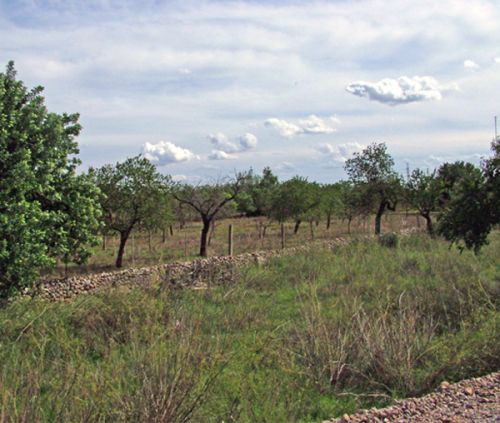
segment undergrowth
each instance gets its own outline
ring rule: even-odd
[[[69,303],[48,303],[37,299],[17,301],[0,310],[0,422],[100,421],[105,422],[260,422],[319,421],[369,406],[386,404],[395,398],[426,393],[445,379],[452,381],[498,370],[500,353],[498,300],[500,281],[500,237],[494,232],[489,246],[478,256],[449,249],[447,244],[421,236],[400,238],[398,249],[387,248],[377,242],[356,242],[332,251],[318,251],[298,256],[275,259],[265,266],[244,268],[236,285],[199,290],[170,290],[159,287],[123,292],[117,290],[79,298]]]

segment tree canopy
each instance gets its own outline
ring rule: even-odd
[[[170,179],[159,174],[154,166],[144,157],[136,156],[114,165],[106,165],[97,169],[90,168],[89,173],[102,192],[101,201],[104,221],[107,229],[120,233],[120,243],[116,261],[116,267],[121,267],[126,243],[134,227],[141,224],[150,228],[155,226],[161,227],[171,214],[170,205],[168,197],[168,184]]]
[[[94,241],[99,227],[100,209],[97,199],[100,192],[86,175],[76,175],[76,167],[81,163],[76,157],[79,151],[75,139],[81,131],[77,114],[58,114],[49,112],[45,105],[40,86],[29,91],[21,81],[17,80],[14,64],[10,61],[5,73],[0,73],[0,296],[6,297],[23,287],[31,286],[38,277],[41,268],[53,266],[58,258],[66,261],[83,262],[89,257],[89,247]]]

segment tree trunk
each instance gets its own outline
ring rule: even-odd
[[[379,209],[377,211],[375,221],[375,235],[380,235],[381,233],[381,219],[384,213],[387,204],[385,200],[380,203]]]
[[[163,245],[166,241],[166,230],[164,227],[162,230],[162,243]]]
[[[327,216],[326,229],[329,230],[331,225],[331,213],[328,213]]]
[[[173,226],[171,223],[169,226],[170,236],[173,236],[174,235],[174,231]]]
[[[211,220],[207,218],[203,218],[203,225],[201,233],[200,244],[200,248],[199,255],[202,257],[207,257],[207,239],[211,224]]]
[[[311,240],[314,240],[314,234],[313,221],[310,221],[310,228]]]
[[[351,230],[350,230],[352,218],[351,215],[348,219],[348,224],[347,228],[349,236],[351,234]]]
[[[298,234],[297,233],[299,229],[300,223],[301,225],[301,220],[297,220],[295,224],[294,230],[294,234]]]
[[[118,253],[116,261],[116,265],[117,269],[122,267],[123,257],[125,249],[125,245],[128,239],[130,232],[130,230],[126,230],[128,231],[120,232],[120,241]]]
[[[432,237],[434,237],[434,230],[433,226],[432,219],[429,213],[426,213],[421,215],[425,218],[426,222],[427,233]]]

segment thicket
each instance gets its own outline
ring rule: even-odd
[[[73,421],[202,422],[263,422],[320,421],[365,407],[388,404],[393,398],[424,394],[444,380],[453,381],[499,369],[500,361],[498,258],[500,239],[496,232],[480,255],[448,249],[447,243],[424,236],[401,237],[399,249],[388,249],[375,242],[355,242],[332,251],[316,251],[309,254],[276,259],[264,267],[243,268],[236,285],[214,286],[205,290],[170,290],[158,284],[148,289],[107,292],[78,299],[69,303],[48,303],[36,299],[17,301],[0,310],[0,415],[4,421],[31,422]]]

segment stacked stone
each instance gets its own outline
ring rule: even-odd
[[[37,295],[51,301],[59,301],[71,299],[78,295],[91,293],[108,288],[126,286],[149,286],[153,283],[158,282],[165,285],[181,287],[192,286],[207,286],[211,284],[229,284],[236,281],[239,268],[250,264],[262,265],[274,257],[292,255],[312,249],[334,249],[351,241],[344,238],[338,238],[328,241],[319,241],[281,250],[262,251],[231,256],[219,256],[194,260],[187,262],[175,262],[157,266],[123,270],[119,271],[68,277],[41,281],[35,289],[24,291],[23,295]]]

